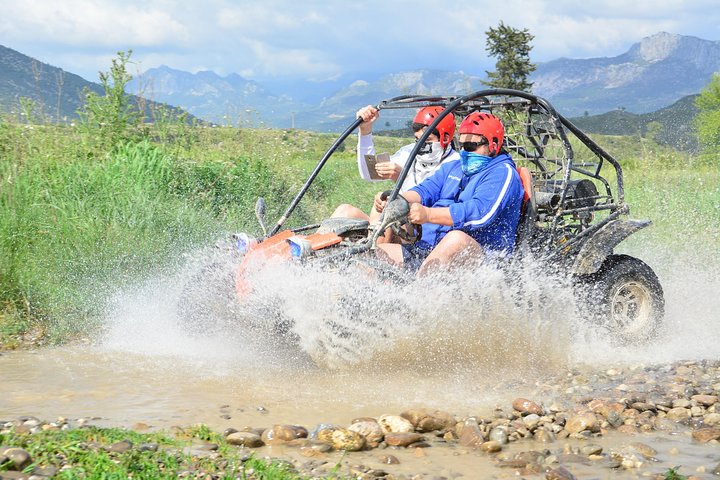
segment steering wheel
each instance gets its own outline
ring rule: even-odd
[[[404,241],[408,243],[415,243],[422,235],[422,226],[418,224],[413,224],[409,222],[405,214],[405,218],[397,222],[393,222],[390,226],[394,234],[401,238]],[[387,190],[381,193],[381,200],[386,200],[392,191]],[[401,195],[397,198],[402,198],[407,205],[407,201]],[[409,212],[409,205],[406,210]]]

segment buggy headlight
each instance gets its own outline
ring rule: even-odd
[[[296,259],[300,259],[308,256],[312,252],[311,243],[303,237],[298,236],[294,236],[286,240],[290,247],[290,253],[292,257]]]
[[[235,246],[239,253],[244,254],[246,253],[251,244],[256,242],[256,239],[249,236],[245,233],[237,233],[232,236],[235,242]]]

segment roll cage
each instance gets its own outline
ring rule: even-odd
[[[605,236],[610,238],[609,250],[626,236],[650,223],[637,222],[623,227],[612,226],[619,217],[630,212],[624,198],[622,167],[616,160],[567,119],[558,113],[548,101],[530,93],[508,89],[486,89],[462,96],[447,96],[402,95],[380,102],[377,109],[416,109],[429,106],[441,106],[443,110],[420,136],[399,176],[388,200],[392,201],[398,197],[401,185],[413,166],[420,149],[431,133],[448,114],[461,118],[476,109],[491,112],[503,121],[505,128],[504,148],[510,153],[517,166],[529,170],[532,180],[530,199],[524,206],[525,223],[531,226],[524,234],[523,243],[546,259],[562,258],[577,263],[577,256],[589,238],[602,229]],[[275,226],[269,231],[269,236],[276,234],[291,214],[329,158],[362,121],[359,117],[340,135],[322,157],[308,179]],[[370,250],[374,239],[370,236],[366,241],[353,245],[344,254]],[[609,248],[595,245],[592,252],[585,252],[582,257],[592,257],[594,250]],[[606,163],[613,167],[608,175],[603,171]],[[312,229],[317,224],[294,229],[298,231]],[[596,268],[590,265],[589,272]]]

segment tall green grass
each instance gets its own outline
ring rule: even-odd
[[[81,130],[70,127],[31,126],[0,122],[0,344],[10,345],[21,332],[36,331],[50,341],[62,341],[95,324],[109,296],[120,287],[176,266],[184,253],[236,231],[260,232],[252,207],[259,196],[265,197],[268,205],[267,221],[271,224],[278,219],[327,148],[335,139],[335,135],[294,131],[196,127],[176,132],[165,126],[162,134],[125,138],[104,151]],[[626,197],[635,218],[651,218],[656,226],[630,238],[629,246],[640,249],[647,240],[676,248],[693,241],[700,249],[720,246],[720,170],[716,164],[697,163],[675,152],[650,143],[640,146],[631,139],[609,137],[598,139],[625,167]],[[354,149],[356,138],[351,136],[327,164],[286,226],[311,223],[329,215],[337,204],[349,202],[369,210],[374,193],[390,184],[362,182],[358,177]],[[377,137],[378,151],[394,152],[406,139]]]
[[[255,226],[252,206],[259,195],[270,195],[272,204],[270,215],[275,215],[291,196],[291,189],[268,160],[249,156],[235,144],[208,160],[194,156],[201,153],[202,145],[196,145],[197,151],[171,149],[143,140],[121,142],[100,158],[86,147],[75,131],[4,124],[0,136],[0,298],[3,316],[0,320],[0,337],[26,330],[30,321],[52,340],[62,339],[86,328],[95,318],[110,294],[122,285],[177,263],[182,253],[228,232]],[[222,140],[205,142],[209,152]]]

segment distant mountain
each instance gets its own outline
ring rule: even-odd
[[[292,127],[311,130],[340,131],[350,124],[358,108],[403,94],[427,94],[460,95],[484,88],[481,77],[472,73],[424,70],[376,75],[345,77],[319,82],[302,82],[274,79],[272,90],[265,85],[234,74],[223,77],[209,71],[190,73],[164,66],[146,71],[129,85],[129,91],[158,102],[181,106],[197,117],[220,124],[285,128]],[[713,73],[720,71],[720,42],[666,33],[660,33],[643,39],[623,54],[615,57],[584,59],[560,59],[540,64],[532,77],[534,93],[546,98],[566,117],[577,117],[584,121],[589,117],[607,112],[602,121],[612,120],[617,126],[626,121],[649,123],[644,115],[666,108],[684,97],[699,93],[710,81]],[[20,97],[36,98],[50,116],[72,116],[81,105],[83,87],[99,92],[99,85],[0,46],[0,108],[17,110]],[[377,129],[401,129],[409,119],[406,111],[385,110]],[[673,131],[682,132],[686,127],[677,127]]]
[[[386,75],[374,81],[357,80],[321,102],[318,106],[302,112],[298,116],[298,125],[312,125],[314,130],[337,131],[351,123],[358,108],[400,95],[412,94],[431,95],[463,95],[482,88],[481,77],[468,75],[461,71],[453,72],[430,70],[418,70]],[[396,111],[387,110],[382,113],[382,121],[379,128],[394,129],[404,126],[408,119],[408,112],[400,110]]]
[[[540,64],[532,77],[534,83],[533,90],[536,94],[548,98],[558,110],[566,116],[582,115],[585,111],[591,114],[610,111],[620,108],[639,114],[654,111],[667,106],[685,96],[697,93],[710,82],[713,73],[720,71],[720,42],[704,40],[696,37],[676,35],[662,32],[646,38],[634,45],[624,54],[610,58],[578,59],[562,59]]]
[[[684,97],[671,105],[653,112],[642,114],[636,114],[619,109],[597,115],[593,115],[571,118],[571,122],[587,133],[594,133],[608,135],[639,135],[646,136],[650,130],[655,130],[653,139],[659,143],[684,151],[695,151],[698,147],[698,138],[694,126],[694,120],[698,112],[694,102],[699,95],[695,94]]]
[[[87,81],[79,76],[42,62],[9,48],[0,45],[0,112],[22,114],[21,98],[26,98],[35,102],[34,114],[44,121],[53,122],[65,122],[79,118],[77,112],[83,108],[86,89],[101,96],[105,92],[100,84]],[[138,104],[143,105],[148,118],[152,118],[152,111],[161,105],[175,111],[178,109],[164,102],[142,101],[136,98]],[[195,119],[190,115],[189,120]]]
[[[66,118],[77,118],[77,111],[83,104],[83,92],[86,88],[99,94],[103,93],[100,85],[85,80],[79,76],[44,63],[4,46],[0,45],[0,111],[21,113],[20,98],[30,98],[36,103],[36,114],[41,114],[50,121],[57,121]]]
[[[259,84],[235,74],[222,77],[211,71],[202,71],[194,74],[165,66],[147,70],[129,83],[128,91],[147,98],[179,106],[196,116],[221,125],[249,125],[257,127],[260,122],[274,125],[291,123],[292,112],[303,106],[286,95],[274,95]]]

